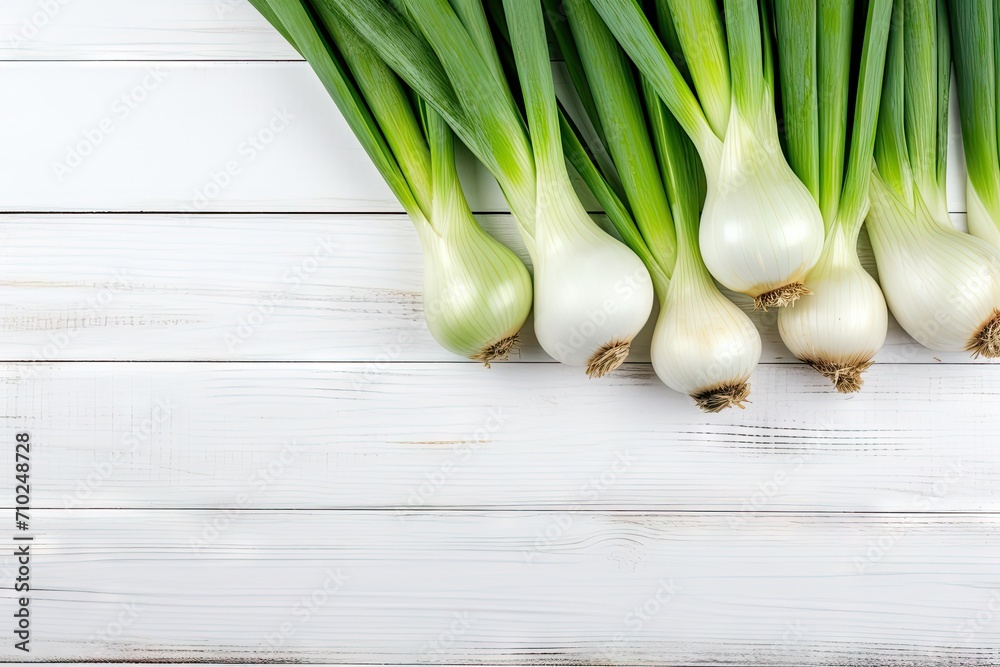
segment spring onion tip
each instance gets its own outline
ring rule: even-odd
[[[847,394],[854,393],[860,390],[864,383],[862,374],[872,366],[873,362],[869,360],[851,364],[837,363],[829,361],[815,361],[806,361],[812,368],[831,381],[836,389],[841,393]]]
[[[754,309],[766,312],[768,308],[774,307],[775,308],[792,306],[800,297],[812,294],[813,293],[800,282],[793,282],[754,297]]]
[[[725,384],[699,393],[692,396],[699,408],[708,413],[718,413],[730,407],[737,407],[745,410],[745,403],[749,402],[750,385],[747,381],[733,384]]]
[[[990,316],[969,342],[965,350],[973,353],[973,359],[982,356],[992,359],[1000,357],[1000,309],[994,308]]]
[[[629,353],[631,341],[621,340],[614,340],[603,345],[588,361],[586,371],[589,378],[600,378],[614,371],[625,361]]]
[[[496,342],[487,345],[476,354],[470,356],[470,359],[482,362],[486,368],[490,368],[490,363],[494,361],[506,361],[511,351],[517,346],[518,340],[518,334],[514,334],[503,338]]]

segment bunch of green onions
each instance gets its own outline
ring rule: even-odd
[[[719,285],[751,297],[756,309],[777,308],[778,329],[787,347],[844,392],[856,391],[886,336],[889,309],[914,339],[935,350],[964,350],[987,357],[1000,356],[1000,118],[996,112],[1000,66],[1000,13],[989,0],[952,1],[951,19],[964,38],[951,40],[945,0],[566,0],[346,0],[250,0],[310,63],[416,227],[425,254],[425,311],[432,334],[447,350],[487,362],[507,355],[534,299],[536,337],[549,356],[600,378],[622,364],[657,300],[659,307],[651,349],[653,368],[665,385],[689,395],[707,412],[745,404],[762,339],[747,314],[719,290]],[[456,173],[453,145],[457,137],[497,179],[533,263],[532,277],[516,256],[481,229],[469,210]],[[952,226],[945,197],[948,92],[953,45],[969,167],[970,236]],[[572,167],[605,210],[607,230],[586,212],[570,179]],[[856,248],[863,224],[868,228],[882,286],[862,268]],[[556,50],[574,85],[557,95],[550,58]]]
[[[791,306],[807,292],[802,281],[820,257],[823,243],[823,223],[817,203],[791,169],[781,150],[776,116],[773,47],[768,7],[753,0],[725,0],[721,14],[715,0],[657,0],[658,15],[670,16],[688,76],[683,75],[677,61],[634,0],[591,0],[616,38],[694,144],[704,167],[707,191],[699,232],[701,254],[713,276],[727,288],[753,296],[758,308]]]
[[[944,0],[895,0],[875,147],[876,173],[871,182],[871,209],[866,223],[876,258],[881,285],[891,311],[904,329],[918,342],[935,351],[969,351],[975,356],[1000,357],[1000,251],[978,237],[956,230],[948,214],[946,186],[948,123],[951,59],[954,46],[961,92],[966,49],[976,49],[977,32],[989,25],[975,27],[956,21],[957,34],[953,40]],[[976,3],[956,0],[951,8],[960,17]],[[969,115],[968,102],[976,96],[960,95],[964,115]],[[969,160],[970,181],[979,167],[974,159]],[[970,226],[974,216],[974,197],[970,199]],[[987,68],[991,57],[975,66]]]
[[[314,0],[321,13],[351,24],[414,91],[444,118],[499,182],[532,260],[534,272],[534,326],[537,339],[547,353],[560,362],[585,367],[590,377],[601,377],[618,367],[627,357],[631,343],[650,316],[653,299],[652,281],[640,258],[625,245],[603,231],[587,213],[572,186],[562,148],[562,135],[541,5],[534,0],[503,0],[502,9],[509,31],[514,69],[504,69],[487,13],[479,0]]]
[[[585,151],[568,149],[572,163],[598,197],[619,234],[645,262],[653,279],[660,307],[651,345],[651,358],[655,372],[672,389],[690,395],[703,410],[713,413],[732,406],[742,407],[749,394],[749,378],[761,355],[761,338],[748,316],[718,290],[707,268],[699,246],[699,222],[707,191],[704,173],[695,148],[645,77],[633,71],[627,57],[588,0],[565,0],[567,22],[550,21],[589,120],[599,131]],[[669,12],[648,17],[658,25],[658,34],[677,50],[676,32]],[[595,168],[587,155],[606,152],[611,157],[611,167]],[[579,139],[569,123],[564,130],[571,145]],[[551,2],[549,16],[558,16]]]
[[[488,363],[507,356],[530,310],[532,296],[528,271],[514,253],[486,233],[473,218],[459,181],[455,163],[453,134],[441,117],[404,87],[398,78],[346,22],[320,15],[299,0],[252,0],[255,6],[310,63],[355,134],[416,227],[424,253],[424,301],[428,327],[435,339],[449,351]]]

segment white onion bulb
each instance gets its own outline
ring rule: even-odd
[[[922,345],[936,351],[970,351],[975,356],[1000,357],[1000,251],[981,239],[958,231],[947,221],[935,220],[916,193],[913,212],[899,196],[887,190],[876,175],[872,182],[872,204],[867,223],[882,286],[889,308],[906,332]]]
[[[482,362],[488,367],[492,361],[506,359],[530,310],[532,300],[531,281],[525,266],[515,254],[484,231],[468,212],[468,219],[452,219],[447,226],[438,221],[437,228],[447,230],[441,236],[426,224],[416,224],[424,254],[424,314],[429,330],[437,342],[450,351]]]
[[[747,315],[720,292],[702,265],[682,251],[655,326],[651,348],[651,359],[655,373],[668,387],[691,396],[705,412],[718,412],[730,406],[742,407],[749,394],[748,380],[761,357],[761,340],[757,330]]]
[[[654,297],[652,282],[647,270],[635,253],[599,228],[580,203],[567,177],[553,177],[545,189],[540,189],[538,209],[533,237],[529,242],[534,268],[535,310],[534,326],[539,343],[548,354],[561,363],[586,367],[589,377],[600,377],[617,368],[626,358],[632,341],[648,320]]]
[[[766,89],[758,119],[746,120],[734,102],[716,171],[710,169],[713,159],[705,159],[708,190],[700,231],[701,251],[708,269],[717,280],[729,289],[753,296],[757,308],[788,306],[804,293],[802,282],[819,257],[823,247],[824,227],[818,205],[787,163],[780,147],[771,95]]]
[[[819,261],[806,277],[804,285],[812,294],[789,308],[782,308],[778,314],[779,332],[784,343],[795,356],[809,364],[832,382],[839,392],[848,393],[859,390],[863,383],[861,374],[870,367],[873,358],[885,341],[888,322],[887,307],[880,287],[861,265],[856,252],[856,238],[838,225],[832,231]]]

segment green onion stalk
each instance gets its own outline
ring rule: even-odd
[[[506,359],[530,310],[532,299],[530,274],[517,256],[479,227],[467,203],[456,169],[453,132],[439,114],[415,98],[387,65],[348,24],[320,14],[308,0],[250,0],[262,15],[306,58],[416,228],[424,255],[424,313],[430,333],[446,350],[489,364],[496,359]]]
[[[1000,357],[1000,251],[982,238],[958,231],[949,217],[946,193],[946,176],[951,55],[951,45],[947,10],[943,0],[895,0],[889,39],[875,147],[876,170],[870,184],[871,207],[866,222],[877,263],[879,277],[888,306],[900,325],[918,342],[935,351],[969,351],[975,356]],[[975,47],[961,42],[978,39],[975,30],[958,20],[955,27],[963,31],[955,44],[956,53]],[[971,98],[960,96],[967,109]],[[970,180],[975,158],[970,161]]]
[[[543,349],[559,362],[584,367],[590,377],[599,377],[617,368],[626,359],[632,340],[648,319],[654,296],[652,280],[642,261],[631,249],[601,229],[580,202],[569,177],[540,0],[504,0],[502,5],[517,75],[509,82],[481,0],[315,0],[319,9],[352,26],[380,56],[428,105],[438,112],[500,184],[532,260],[534,271],[535,333]]]
[[[733,406],[742,408],[750,393],[748,380],[761,355],[761,339],[749,317],[717,289],[699,250],[699,223],[706,187],[701,163],[693,145],[648,83],[634,72],[628,58],[588,0],[547,0],[549,15],[557,18],[564,9],[567,21],[551,20],[551,25],[581,100],[592,100],[583,105],[593,126],[602,130],[585,147],[575,126],[568,119],[563,125],[569,159],[602,204],[618,233],[646,264],[653,281],[660,308],[651,346],[652,365],[659,378],[674,390],[690,395],[702,410],[714,413]],[[658,22],[668,44],[675,45],[675,33],[669,14],[661,14]],[[599,169],[590,155],[605,152],[611,157],[613,171]]]
[[[700,247],[706,266],[720,283],[732,290],[750,295],[758,308],[789,306],[808,292],[803,280],[819,258],[823,247],[824,225],[817,203],[786,161],[780,146],[775,109],[773,48],[768,7],[753,0],[724,0],[724,14],[715,0],[655,0],[657,15],[670,15],[688,76],[681,73],[677,60],[635,0],[590,0],[616,38],[693,143],[701,159],[705,173],[707,192],[699,230]]]
[[[953,54],[963,140],[968,174],[966,184],[969,232],[1000,248],[1000,149],[1000,116],[997,112],[997,106],[1000,65],[1000,7],[992,0],[954,0],[949,4],[952,34]]]
[[[873,153],[893,0],[775,0],[777,70],[789,162],[819,205],[826,231],[822,255],[802,283],[812,295],[795,306],[778,311],[778,328],[782,339],[791,352],[832,381],[836,389],[844,393],[858,391],[863,383],[862,376],[885,341],[889,315],[879,284],[862,267],[857,252],[857,241],[869,207],[869,186],[873,163]],[[861,50],[856,76],[852,78],[852,48]],[[854,36],[855,20],[864,30]]]

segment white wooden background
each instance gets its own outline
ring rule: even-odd
[[[623,369],[601,382],[547,360],[529,335],[514,359],[489,370],[439,350],[423,327],[418,239],[306,65],[240,0],[2,0],[0,12],[0,374],[4,400],[0,524],[13,536],[14,433],[32,436],[32,653],[13,650],[13,549],[1,548],[0,660],[217,660],[397,663],[1000,665],[1000,368],[959,355],[934,354],[917,346],[894,326],[861,394],[841,397],[781,347],[772,315],[756,315],[767,343],[748,409],[707,416],[655,379],[641,344]],[[522,253],[496,188],[470,161],[464,179],[485,226]],[[951,171],[953,212],[963,225],[963,169],[957,143]]]

